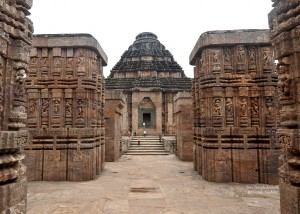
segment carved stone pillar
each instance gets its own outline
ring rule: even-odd
[[[194,167],[206,180],[218,182],[265,183],[272,184],[278,184],[277,166],[280,151],[275,139],[275,133],[278,119],[277,104],[277,92],[276,87],[277,75],[272,72],[274,67],[273,63],[272,48],[270,43],[268,30],[240,30],[238,31],[217,31],[207,32],[201,35],[190,56],[190,64],[195,65],[194,96],[194,105],[195,109],[194,136],[195,147],[194,152]]]
[[[278,62],[277,67],[278,79],[279,77],[278,87],[280,110],[280,127],[277,131],[277,140],[283,152],[280,158],[280,166],[279,170],[280,178],[280,191],[281,213],[284,214],[293,214],[300,213],[300,146],[300,63],[299,47],[300,41],[299,10],[300,6],[299,1],[273,0],[274,4],[273,5],[274,8],[269,15],[269,24],[271,31],[271,41],[274,48],[275,58]]]
[[[27,117],[26,112],[24,83],[28,70],[29,55],[31,44],[33,27],[31,22],[26,16],[30,14],[28,10],[32,7],[32,0],[13,1],[5,0],[0,2],[0,14],[1,18],[0,31],[0,213],[25,213],[27,201],[27,180],[24,174],[26,169],[22,162],[25,157],[23,148],[28,142],[28,132],[25,130]]]
[[[26,87],[27,93],[27,103],[29,104],[28,117],[27,121],[29,130],[32,136],[32,142],[24,149],[27,156],[25,162],[28,168],[27,173],[29,180],[65,180],[78,181],[94,179],[102,170],[104,161],[104,119],[103,115],[104,103],[104,80],[102,67],[106,65],[107,58],[101,47],[98,43],[91,35],[85,34],[65,34],[61,35],[35,35],[33,41],[33,47],[30,54],[31,60],[30,67],[31,71],[29,75]]]

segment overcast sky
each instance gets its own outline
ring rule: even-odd
[[[54,0],[34,0],[30,18],[34,24],[35,34],[78,33],[90,33],[97,39],[108,57],[108,65],[104,69],[104,74],[107,78],[111,69],[119,60],[124,51],[134,42],[136,35],[142,32],[152,32],[157,35],[160,42],[173,54],[174,58],[183,68],[187,77],[193,77],[193,67],[189,65],[189,55],[199,37],[203,32],[213,30],[250,29],[264,29],[268,28],[268,20],[267,15],[271,10],[271,0],[163,0]]]

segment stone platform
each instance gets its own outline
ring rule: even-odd
[[[192,162],[181,162],[174,155],[162,156],[134,156],[124,155],[119,161],[106,163],[104,172],[96,180],[83,182],[51,182],[41,181],[29,183],[28,206],[27,214],[36,214],[51,213],[55,214],[68,213],[110,213],[117,214],[122,213],[153,214],[157,214],[161,213],[166,214],[192,213],[211,214],[217,213],[246,214],[251,214],[256,213],[265,214],[269,213],[276,214],[280,213],[278,186],[274,185],[258,184],[239,184],[235,183],[223,184],[208,182],[202,179],[200,175],[193,171]]]

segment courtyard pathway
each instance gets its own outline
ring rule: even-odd
[[[41,214],[45,213],[58,214],[119,214],[123,213],[140,214],[187,214],[191,213],[200,214],[274,214],[280,213],[279,208],[279,195],[278,186],[265,185],[257,184],[253,185],[239,184],[218,184],[205,181],[198,174],[193,171],[191,162],[181,162],[174,155],[162,156],[128,156],[122,157],[119,161],[111,163],[106,163],[104,172],[94,181],[82,182],[30,182],[28,190],[28,214]]]

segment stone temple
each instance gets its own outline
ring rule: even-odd
[[[140,33],[132,45],[124,52],[119,61],[113,68],[108,78],[104,80],[102,67],[107,65],[107,58],[99,43],[89,34],[33,35],[33,24],[27,17],[33,0],[0,0],[0,213],[26,213],[28,180],[73,181],[85,181],[95,179],[103,170],[105,161],[116,161],[134,140],[132,133],[143,135],[144,131],[160,140],[160,135],[167,148],[166,141],[176,139],[177,146],[174,152],[181,160],[194,161],[194,169],[206,180],[212,182],[221,182],[279,184],[281,213],[286,214],[300,213],[300,59],[299,51],[300,29],[300,0],[272,0],[274,9],[269,14],[269,30],[244,30],[208,31],[201,35],[190,55],[190,64],[194,66],[194,80],[186,77],[180,65],[174,60],[173,56],[158,39],[156,35],[150,32]]]
[[[123,120],[123,133],[132,132],[136,131],[138,135],[142,135],[145,129],[149,135],[160,135],[175,134],[174,128],[175,124],[174,117],[174,104],[173,100],[176,94],[183,91],[190,92],[192,83],[190,78],[186,77],[180,65],[174,59],[172,55],[158,39],[155,34],[148,32],[138,34],[133,44],[124,52],[119,61],[112,69],[110,74],[106,80],[106,94],[110,96],[117,91],[122,92],[124,96],[120,105],[128,111],[122,116]],[[106,99],[106,108],[112,110],[116,108],[111,108],[107,96]],[[106,146],[107,152],[110,148],[109,142]],[[110,119],[106,117],[107,123]],[[114,132],[114,130],[108,129]]]

